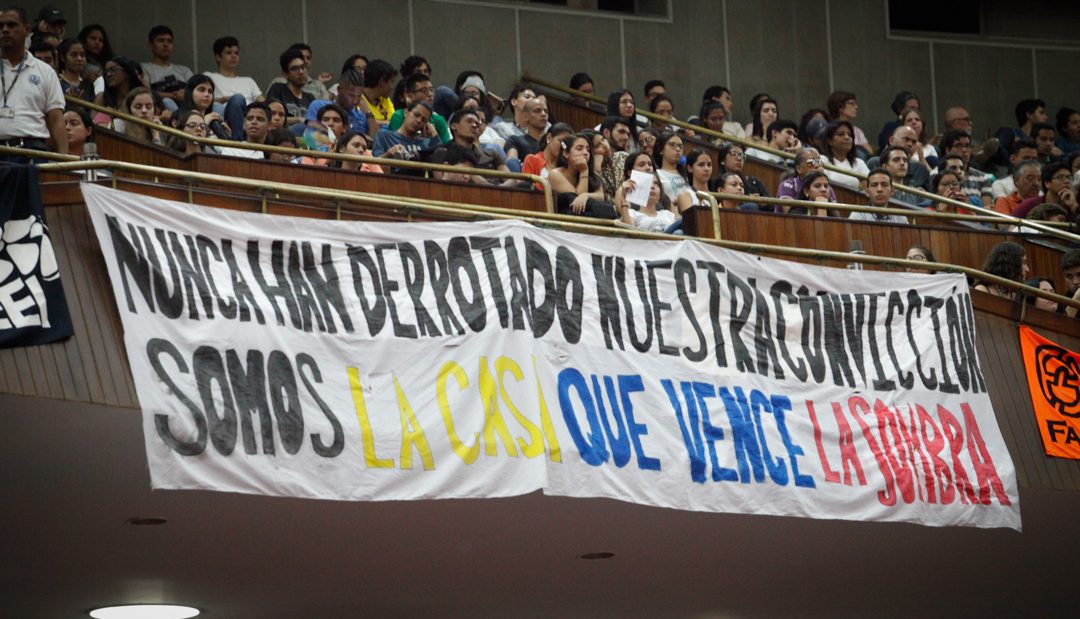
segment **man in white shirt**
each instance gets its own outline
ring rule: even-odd
[[[141,63],[143,71],[152,90],[160,95],[166,108],[175,113],[184,100],[186,82],[194,75],[191,69],[185,66],[171,63],[171,58],[174,48],[174,34],[167,25],[157,25],[150,30],[148,36],[148,44],[152,57],[150,61]]]
[[[245,136],[244,143],[264,144],[269,130],[271,111],[268,104],[258,100],[247,106],[244,113],[243,128]],[[261,159],[265,156],[262,151],[236,147],[217,147],[220,154],[239,157]]]
[[[247,107],[250,103],[263,100],[262,92],[253,78],[238,75],[239,57],[239,44],[237,39],[231,35],[217,39],[213,44],[214,57],[218,67],[218,72],[204,72],[213,80],[215,87],[215,101],[224,106],[219,112],[232,129],[234,139],[243,140],[244,115]]]
[[[24,9],[12,7],[0,11],[0,116],[0,145],[41,150],[47,150],[45,141],[51,137],[57,152],[67,154],[68,148],[63,116],[65,102],[57,74],[51,67],[27,52],[26,41],[31,34],[32,26]],[[22,162],[26,159],[0,156],[4,160],[11,162]]]

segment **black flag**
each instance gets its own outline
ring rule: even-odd
[[[0,165],[0,348],[39,345],[63,339],[72,335],[73,329],[60,278],[57,263],[45,220],[36,168],[28,165]]]

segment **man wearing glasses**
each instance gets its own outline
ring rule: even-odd
[[[1040,175],[1042,194],[1031,197],[1020,202],[1012,212],[1014,216],[1025,217],[1035,208],[1043,204],[1051,204],[1060,206],[1066,209],[1070,219],[1076,218],[1077,210],[1077,199],[1071,185],[1072,174],[1067,164],[1060,162],[1053,162],[1042,167]]]
[[[778,198],[798,199],[803,183],[803,177],[811,171],[823,170],[823,159],[819,152],[816,148],[808,147],[800,150],[796,155],[794,162],[795,174],[785,179],[780,183],[777,194]],[[830,185],[829,194],[830,201],[836,202],[835,194]]]
[[[433,105],[435,96],[435,88],[429,76],[422,73],[414,73],[406,79],[405,95],[407,104],[418,100]],[[429,124],[433,126],[435,132],[443,144],[447,144],[453,139],[446,121],[441,115],[433,112]],[[389,129],[394,132],[400,127],[404,120],[405,110],[399,108],[390,116]]]
[[[307,80],[308,65],[301,50],[291,48],[280,55],[279,62],[285,82],[271,85],[267,92],[267,99],[280,101],[286,107],[286,127],[304,122],[309,106],[315,101],[315,97],[309,92],[303,90]]]

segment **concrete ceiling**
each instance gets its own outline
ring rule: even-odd
[[[1073,563],[1080,547],[1075,527],[1080,519],[1080,495],[1021,490],[1024,532],[684,512],[599,499],[569,499],[535,494],[510,499],[356,503],[275,498],[192,491],[151,491],[138,411],[0,395],[0,608],[2,617],[66,619],[84,617],[92,607],[129,602],[172,602],[199,607],[206,618],[269,619],[307,617],[662,617],[701,619],[772,617],[890,617],[1043,616],[1075,612]],[[132,517],[162,517],[167,524],[137,527],[125,522]],[[607,560],[583,560],[580,554],[614,552]]]

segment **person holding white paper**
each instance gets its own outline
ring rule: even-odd
[[[624,200],[619,209],[621,221],[636,228],[652,232],[671,232],[673,227],[676,223],[676,216],[671,210],[664,208],[657,208],[662,192],[659,178],[654,174],[649,176],[649,194],[645,204],[638,210],[630,208],[629,203]],[[635,183],[631,180],[626,182]],[[643,182],[648,183],[648,179]]]
[[[649,189],[645,186],[638,187],[640,180],[654,174],[654,168],[652,158],[649,154],[642,151],[638,151],[627,158],[624,163],[622,181],[615,195],[615,202],[616,210],[621,212],[621,205],[628,202],[631,208],[639,208],[647,202]],[[666,200],[666,196],[662,196],[662,200]]]

